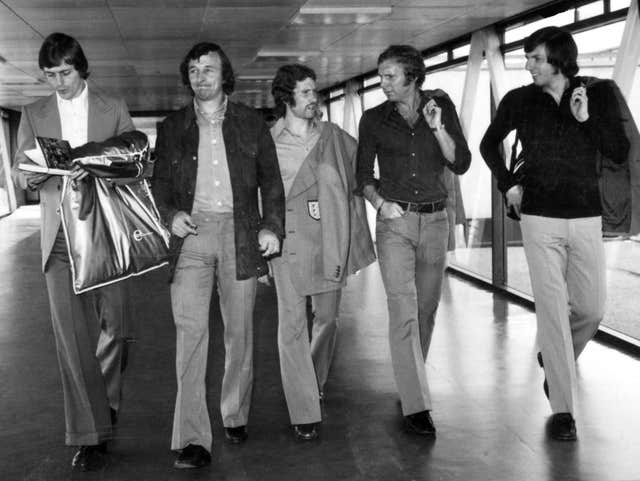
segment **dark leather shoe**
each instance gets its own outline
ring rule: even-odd
[[[295,437],[299,440],[304,441],[309,441],[318,438],[317,427],[318,423],[309,423],[305,424],[293,425]]]
[[[81,446],[75,454],[72,461],[72,468],[83,471],[95,471],[103,469],[108,463],[107,450],[106,441],[96,445]]]
[[[230,442],[234,444],[238,444],[242,443],[246,440],[248,436],[246,426],[240,426],[236,427],[224,427],[225,436]]]
[[[576,424],[571,413],[555,413],[551,418],[551,425],[549,433],[552,438],[561,441],[574,441],[579,438],[576,433]]]
[[[189,469],[198,468],[211,464],[211,455],[203,446],[190,444],[183,448],[174,462],[174,468],[181,469]]]
[[[425,411],[420,412],[405,416],[405,421],[408,428],[413,432],[421,435],[428,436],[435,436],[436,430],[431,417],[430,412],[425,410]]]

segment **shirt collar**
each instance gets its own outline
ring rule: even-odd
[[[193,105],[195,113],[197,119],[201,120],[205,122],[218,121],[222,121],[226,115],[228,103],[228,98],[225,94],[222,104],[216,111],[212,117],[208,117],[203,114],[200,110],[197,101],[194,96]]]
[[[387,101],[385,107],[384,114],[387,119],[392,113],[397,111],[396,102]],[[422,111],[427,101],[426,94],[421,90],[417,90],[420,97],[420,102],[417,111],[420,112]]]
[[[59,108],[61,106],[69,107],[81,105],[86,105],[88,101],[88,86],[87,82],[83,80],[83,88],[81,92],[78,96],[68,100],[62,98],[56,91],[56,96]]]
[[[286,132],[290,135],[297,137],[297,136],[289,131],[286,127],[285,119],[284,116],[279,118],[276,122],[271,128],[272,135],[275,140],[281,135]],[[312,131],[318,130],[320,126],[320,121],[317,119],[312,119]]]

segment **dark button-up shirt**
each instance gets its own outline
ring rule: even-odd
[[[380,105],[364,112],[359,127],[359,141],[357,159],[357,178],[360,192],[365,185],[372,184],[378,186],[378,191],[385,199],[416,203],[433,202],[447,198],[447,192],[442,175],[445,166],[457,174],[463,174],[469,167],[471,155],[461,129],[453,103],[444,92],[437,90],[421,92],[418,121],[412,126],[401,116],[393,102],[387,101]],[[455,143],[455,162],[449,163],[444,157],[438,142],[423,116],[422,109],[430,97],[434,97],[437,103],[442,109],[442,122]],[[374,178],[374,162],[377,155],[380,174],[378,180]]]
[[[521,143],[524,161],[523,197],[521,211],[526,214],[560,218],[573,218],[597,216],[601,214],[601,208],[598,183],[598,158],[599,152],[619,164],[626,159],[629,146],[623,127],[615,95],[608,82],[597,82],[587,88],[589,119],[582,123],[578,122],[570,111],[570,98],[573,90],[581,84],[581,77],[572,78],[558,105],[552,96],[533,84],[510,91],[501,101],[495,116],[481,143],[480,150],[487,164],[497,179],[499,189],[504,193],[517,182],[506,168],[500,148],[502,140],[512,129],[517,129]]]

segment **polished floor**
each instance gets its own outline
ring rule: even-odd
[[[275,294],[270,286],[260,287],[255,318],[255,383],[248,442],[237,447],[225,443],[217,405],[223,358],[219,312],[212,311],[212,340],[210,352],[209,396],[214,432],[213,465],[201,470],[184,472],[172,469],[173,455],[169,449],[174,395],[174,333],[164,272],[156,272],[131,283],[135,314],[137,342],[133,345],[126,374],[123,405],[116,439],[111,446],[111,463],[103,472],[74,474],[69,466],[74,450],[64,445],[62,396],[43,276],[39,271],[39,242],[37,210],[30,206],[0,220],[0,481],[52,481],[74,479],[101,480],[168,480],[285,481],[289,480],[474,481],[623,481],[640,480],[640,361],[597,342],[590,343],[579,362],[578,442],[564,443],[549,440],[545,430],[550,411],[542,390],[542,373],[536,364],[534,313],[493,293],[451,276],[447,278],[431,351],[427,364],[435,404],[433,414],[439,434],[432,441],[404,431],[392,374],[387,343],[385,298],[376,264],[352,278],[344,294],[336,355],[328,384],[320,441],[303,443],[293,440],[279,377],[277,349]]]

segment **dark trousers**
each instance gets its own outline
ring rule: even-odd
[[[117,411],[119,407],[121,388],[121,366],[123,351],[123,331],[125,315],[125,296],[120,283],[114,284],[78,295],[73,292],[70,266],[64,233],[60,230],[45,269],[45,276],[50,305],[52,321],[61,375],[64,398],[66,433],[65,440],[67,445],[94,445],[112,438],[111,408]]]

